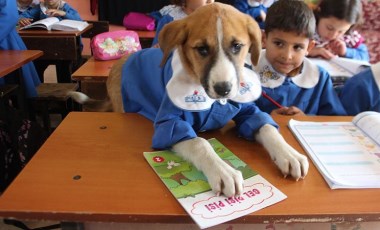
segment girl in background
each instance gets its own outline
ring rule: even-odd
[[[325,59],[330,59],[336,56],[344,57],[354,59],[369,61],[369,55],[367,47],[364,43],[364,38],[356,31],[352,28],[359,23],[362,11],[361,6],[361,0],[322,0],[314,12],[316,19],[317,26],[314,38],[316,45],[309,53],[309,57],[321,57]]]
[[[191,13],[199,7],[203,6],[204,5],[209,4],[214,2],[214,0],[172,0],[172,5],[165,7],[160,10],[162,16],[158,21],[156,28],[156,32],[155,37],[152,44],[153,47],[158,47],[158,37],[159,33],[164,26],[169,23],[175,20],[181,19],[185,17]]]

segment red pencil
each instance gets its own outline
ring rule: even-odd
[[[283,108],[283,106],[276,101],[268,95],[267,95],[265,91],[262,91],[262,96],[263,96],[276,106],[279,108]]]

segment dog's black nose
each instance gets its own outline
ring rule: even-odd
[[[223,82],[219,82],[214,85],[214,90],[217,94],[221,96],[225,96],[229,94],[231,90],[232,86],[233,85],[229,82],[225,82],[227,81]]]

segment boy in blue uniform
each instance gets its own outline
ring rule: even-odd
[[[354,116],[361,112],[366,111],[373,111],[380,112],[380,62],[373,65],[369,68],[357,74],[345,82],[345,83],[339,95],[342,103],[348,114]]]
[[[259,75],[263,90],[267,95],[283,106],[280,107],[265,97],[261,97],[256,103],[260,109],[268,113],[274,113],[290,115],[300,114],[319,115],[345,115],[346,113],[339,99],[334,90],[331,79],[326,71],[312,63],[305,57],[310,50],[314,47],[313,34],[315,30],[315,19],[313,13],[303,1],[297,1],[283,0],[274,3],[268,10],[265,29],[264,43],[266,48],[262,53],[258,64],[254,69]]]
[[[0,0],[0,26],[1,30],[0,37],[0,50],[25,50],[27,49],[24,43],[19,35],[16,30],[16,26],[18,19],[16,1],[10,0]],[[33,64],[31,62],[22,66],[23,79],[27,97],[33,97],[37,96],[36,88],[40,83],[39,77]],[[0,85],[9,83],[10,84],[15,82],[17,76],[10,75],[0,79]]]

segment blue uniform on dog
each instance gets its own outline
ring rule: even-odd
[[[235,121],[239,135],[250,140],[254,139],[254,133],[265,124],[270,124],[277,127],[276,123],[272,119],[268,114],[261,111],[252,101],[256,99],[261,93],[260,84],[255,73],[246,68],[245,72],[238,95],[234,98],[230,99],[215,100],[208,97],[200,84],[194,84],[191,79],[184,70],[180,62],[178,53],[175,51],[168,59],[164,66],[159,66],[162,58],[162,53],[160,49],[151,48],[142,50],[130,56],[124,65],[122,71],[122,95],[125,112],[136,112],[146,117],[154,122],[155,132],[153,138],[153,148],[162,149],[169,148],[175,143],[197,137],[196,132],[222,128],[231,119]],[[147,63],[149,63],[149,68],[146,67]]]

